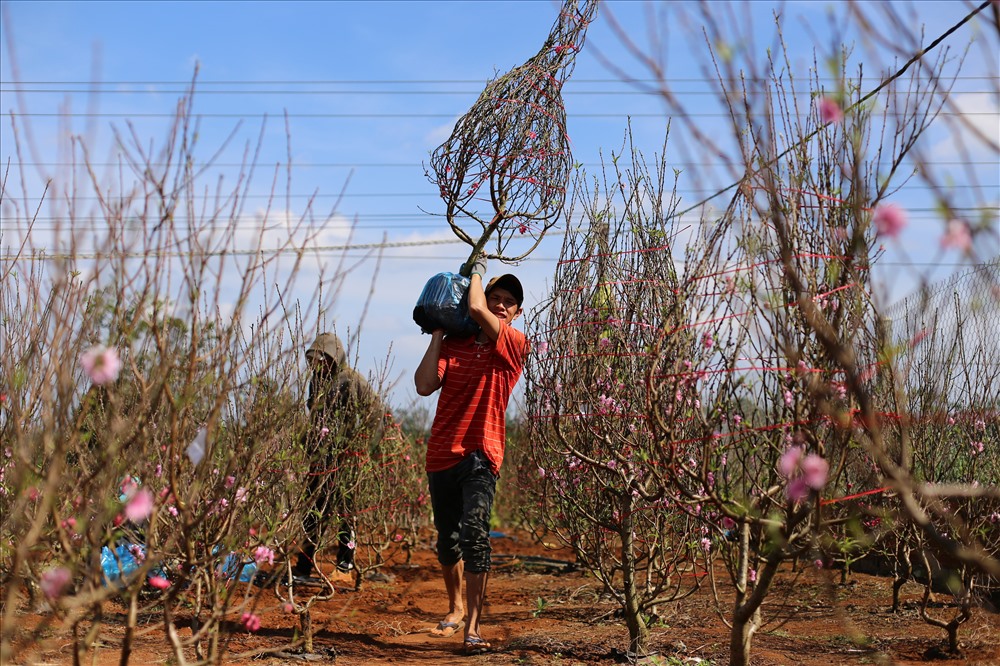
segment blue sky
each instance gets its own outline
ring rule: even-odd
[[[438,212],[443,208],[421,165],[478,95],[487,79],[525,61],[540,48],[558,12],[552,2],[65,2],[3,1],[0,110],[29,111],[35,147],[24,159],[44,164],[28,171],[29,189],[35,188],[60,159],[58,112],[98,112],[97,116],[73,115],[72,131],[87,138],[95,162],[111,162],[112,128],[130,119],[139,135],[156,144],[162,139],[176,101],[199,66],[195,113],[200,115],[201,154],[208,157],[236,127],[235,139],[218,160],[222,165],[238,163],[246,144],[255,142],[267,114],[260,170],[254,188],[258,210],[265,207],[274,163],[287,161],[286,130],[282,116],[287,111],[293,169],[287,208],[294,217],[315,193],[317,210],[329,211],[343,190],[335,217],[318,240],[324,247],[344,244],[350,223],[356,223],[352,243],[402,242],[415,245],[385,251],[358,349],[359,365],[367,371],[385,360],[391,345],[392,376],[402,378],[392,397],[396,405],[407,405],[415,397],[410,377],[427,343],[409,316],[426,278],[441,270],[456,270],[469,254],[464,244],[419,245],[425,241],[454,239],[444,222],[423,211]],[[629,116],[639,143],[651,153],[660,147],[666,121],[661,101],[622,83],[599,61],[598,53],[640,78],[647,78],[608,27],[609,12],[641,46],[664,7],[631,2],[604,3],[564,93],[575,160],[593,168],[601,153],[619,149]],[[898,266],[886,272],[886,294],[899,298],[915,288],[918,273],[937,281],[966,266],[960,256],[937,251],[942,222],[929,213],[915,214],[900,254],[892,247],[886,261],[916,262],[916,266]],[[826,46],[845,6],[837,3],[792,2],[779,6],[786,17],[786,37],[803,73],[812,62],[813,39]],[[707,111],[710,102],[690,51],[691,26],[668,25],[667,70],[693,110],[705,109],[704,126],[709,132],[723,120]],[[376,266],[370,258],[353,270],[329,318],[341,333],[357,326]],[[514,271],[525,280],[528,307],[545,296],[545,278],[555,270],[560,240],[554,236]],[[995,92],[996,78],[983,83],[960,81],[986,129],[1000,133]],[[918,3],[916,9],[931,38],[967,11],[965,3]],[[1000,196],[995,152],[972,169],[995,206]],[[750,3],[762,50],[771,42],[773,3]],[[9,118],[0,125],[0,158],[17,162]],[[916,186],[896,195],[902,205],[927,206],[927,193]],[[682,182],[683,203],[697,201],[710,184]],[[949,44],[960,51],[976,36],[975,27],[958,32]],[[334,265],[339,254],[318,253],[317,262]],[[102,82],[100,95],[85,93],[94,80]],[[236,170],[221,166],[219,171],[231,179]],[[22,82],[20,99],[15,93],[14,78]],[[852,61],[867,58],[859,46]],[[970,72],[982,66],[970,58]]]

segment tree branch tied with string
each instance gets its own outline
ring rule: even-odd
[[[563,210],[572,160],[561,88],[573,71],[575,58],[583,46],[586,30],[597,14],[597,0],[566,0],[541,50],[523,64],[490,81],[468,112],[457,122],[449,138],[432,153],[427,178],[438,187],[445,204],[444,216],[456,236],[473,247],[468,263],[462,266],[462,275],[469,276],[473,262],[480,254],[506,262],[517,262],[532,252],[551,228],[556,225]],[[522,238],[530,239],[530,245],[510,252],[511,241]],[[495,243],[488,252],[485,248],[492,236]]]

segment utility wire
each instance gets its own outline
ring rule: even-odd
[[[31,228],[38,229],[37,222],[52,224],[65,223],[66,227],[72,224],[73,229],[98,225],[107,226],[106,218],[95,215],[82,214],[74,217],[71,222],[67,216],[47,215],[32,215],[31,220]],[[386,221],[404,222],[409,220],[414,221],[426,221],[432,217],[425,214],[407,212],[403,213],[360,213],[336,213],[335,217],[347,220],[359,219],[371,222]],[[232,225],[242,227],[255,226],[258,219],[248,216],[239,220],[231,219],[208,224],[195,225],[199,228],[227,228]],[[940,216],[935,214],[923,215],[915,215],[911,213],[940,213],[939,209],[934,207],[907,208],[908,219],[914,222],[927,221],[940,221]],[[949,210],[960,213],[1000,212],[1000,206],[980,206],[960,207],[952,206]],[[282,224],[279,216],[273,216],[266,225],[265,230],[276,228]],[[419,229],[427,225],[412,224],[408,225],[396,225],[396,228],[410,228]],[[716,221],[707,221],[697,220],[690,223],[714,225]],[[368,228],[389,228],[389,226],[376,225]],[[5,216],[4,220],[11,224],[11,216]],[[306,228],[314,229],[314,225],[302,224]],[[27,218],[20,224],[28,226]]]
[[[298,80],[294,79],[260,80],[253,79],[237,80],[210,80],[198,79],[193,82],[177,80],[125,80],[109,81],[91,80],[81,81],[59,80],[15,81],[20,85],[65,85],[114,86],[131,85],[147,87],[159,85],[184,86],[184,92],[188,91],[192,85],[196,87],[206,85],[384,85],[435,84],[447,85],[458,84],[483,84],[486,80],[472,79],[370,79]],[[574,78],[568,86],[596,83],[604,84],[608,83],[623,84],[622,80],[617,78]],[[701,83],[716,82],[717,78],[697,77],[672,78],[672,83]],[[956,80],[996,80],[1000,77],[988,75],[957,75]],[[656,78],[645,79],[639,78],[630,81],[636,83],[659,83]],[[836,83],[841,80],[837,77],[818,77],[818,81]],[[769,80],[765,77],[750,77],[745,80],[751,82],[764,82]],[[727,83],[740,83],[745,79],[723,79]],[[13,83],[1,79],[0,83]]]
[[[274,113],[263,111],[257,113],[199,112],[191,114],[200,119],[252,119],[266,116],[283,117],[295,119],[448,119],[457,117],[454,112],[428,112],[424,113],[406,112],[378,112]],[[176,113],[156,112],[140,113],[124,111],[120,112],[34,112],[24,113],[12,111],[7,114],[10,118],[116,118],[157,119],[176,118]],[[625,116],[641,119],[654,118],[664,118],[663,112],[621,112],[573,112],[573,118],[582,119],[616,119]],[[730,114],[723,112],[692,112],[670,116],[676,118],[728,118]],[[996,112],[982,112],[942,111],[937,115],[960,117],[983,116],[996,116]],[[816,135],[817,130],[801,140],[802,143]],[[867,99],[869,95],[848,108],[853,108]],[[783,156],[795,148],[791,147],[784,152],[779,157]],[[905,115],[901,113],[888,115]],[[879,88],[872,92],[879,92]]]
[[[233,257],[250,256],[273,256],[278,254],[295,252],[304,256],[337,253],[341,253],[350,258],[363,258],[369,256],[371,250],[393,249],[417,247],[454,245],[465,242],[457,239],[449,239],[380,243],[367,243],[317,246],[309,248],[297,248],[293,250],[286,248],[270,249],[211,251],[200,252],[182,251],[156,252],[157,257],[167,258],[225,256]],[[36,252],[27,256],[10,254],[0,255],[0,261],[40,261],[61,259],[88,260],[106,259],[110,256],[126,259],[144,259],[148,255],[144,253],[79,253],[72,255],[49,255],[42,252]],[[969,262],[878,261],[877,267],[970,267]],[[442,255],[406,255],[392,254],[393,259],[441,261]],[[518,262],[559,262],[559,257],[542,257],[531,255]],[[554,236],[565,235],[562,231],[553,231],[548,234]],[[987,263],[971,264],[972,268],[991,264]],[[347,253],[364,250],[369,252],[353,255]],[[679,258],[674,262],[682,265],[687,262]],[[454,255],[460,260],[462,255]]]
[[[902,75],[917,61],[932,50],[981,11],[990,6],[991,1],[987,0],[925,47],[913,55],[901,68],[845,110],[851,110],[865,103]],[[458,239],[432,241],[411,241],[318,247],[307,250],[295,248],[296,252],[310,253],[321,252],[452,244],[465,242]],[[685,209],[670,215],[668,219],[683,217],[743,183],[746,178],[741,178]],[[396,117],[438,117],[442,114],[404,114],[305,114],[294,117]],[[817,128],[773,158],[766,166],[770,166],[816,136],[833,123],[828,123]],[[84,114],[74,114],[74,116],[97,117],[128,115],[132,117],[173,117],[169,114]],[[204,253],[208,255],[260,255],[264,250],[250,251],[230,250]],[[243,117],[239,114],[197,114],[202,117]],[[616,117],[608,114],[576,114],[585,117]],[[137,258],[147,256],[144,254],[124,254],[125,258]],[[183,256],[191,253],[166,253],[158,256]],[[99,258],[100,254],[87,255],[75,255],[79,258]],[[22,114],[34,116],[65,116],[62,114]],[[700,117],[716,115],[724,117],[728,114],[694,114]],[[9,261],[14,259],[16,255],[6,254],[3,259]],[[56,255],[48,256],[43,254],[39,258],[55,259]],[[559,235],[566,232],[553,231],[548,235]],[[647,117],[647,114],[631,114],[635,117]],[[662,117],[662,114],[648,114],[649,117]],[[455,114],[443,114],[447,118]],[[280,248],[269,252],[281,252]],[[919,265],[914,262],[905,265]],[[927,265],[942,265],[937,263]]]
[[[419,95],[434,96],[452,95],[459,96],[476,96],[480,92],[468,90],[296,90],[285,89],[251,90],[196,90],[195,95],[259,95],[330,96],[415,96]],[[20,84],[4,88],[0,83],[0,93],[38,94],[69,94],[132,95],[186,95],[190,90],[175,89],[133,90],[123,89],[77,88],[38,88],[26,89]],[[659,97],[660,92],[653,90],[648,91],[631,89],[585,90],[567,89],[563,92],[564,96],[610,96]],[[707,96],[715,97],[717,93],[712,90],[676,91],[690,97]],[[952,94],[977,95],[993,95],[996,91],[988,90],[953,90]],[[794,97],[810,97],[811,91],[794,92]]]
[[[390,163],[368,162],[294,162],[295,169],[312,168],[400,168],[412,169],[424,167],[423,163],[415,162],[394,162]],[[46,167],[50,168],[71,167],[79,167],[84,165],[79,163],[69,162],[33,162],[12,161],[8,163],[14,167]],[[998,166],[997,160],[935,160],[934,164],[938,166],[981,166],[985,165]],[[725,166],[725,162],[677,162],[671,164],[679,168],[696,167],[713,167]],[[98,168],[105,168],[122,166],[117,162],[88,162],[87,166]],[[245,167],[245,163],[235,163],[213,162],[212,166],[222,168]],[[158,162],[143,163],[146,167],[167,167],[168,163]],[[581,162],[580,166],[586,168],[603,166],[598,162]]]
[[[917,52],[898,70],[878,86],[849,107],[845,111],[850,111],[865,103],[906,72],[910,66],[927,54],[976,15],[991,5],[992,0],[987,0],[943,33],[928,45]],[[831,122],[817,128],[781,152],[764,166],[768,168],[790,153],[809,141],[833,123]],[[691,212],[745,182],[746,176],[736,181],[690,207],[672,215],[671,217],[679,217]]]

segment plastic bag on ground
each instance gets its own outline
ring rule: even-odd
[[[253,581],[257,570],[257,564],[252,560],[245,562],[235,553],[230,553],[225,559],[219,568],[220,573],[227,579],[232,579],[238,576],[239,582],[249,582]]]
[[[127,543],[119,543],[114,550],[105,545],[101,551],[101,565],[104,578],[106,584],[119,581],[124,586],[132,576],[142,565],[134,553],[138,552],[140,558],[145,556],[145,548],[141,544]]]

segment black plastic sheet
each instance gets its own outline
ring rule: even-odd
[[[446,272],[435,275],[428,280],[413,311],[413,318],[424,333],[430,333],[439,328],[452,335],[471,335],[479,331],[479,325],[468,315],[468,292],[470,279],[455,273]]]

